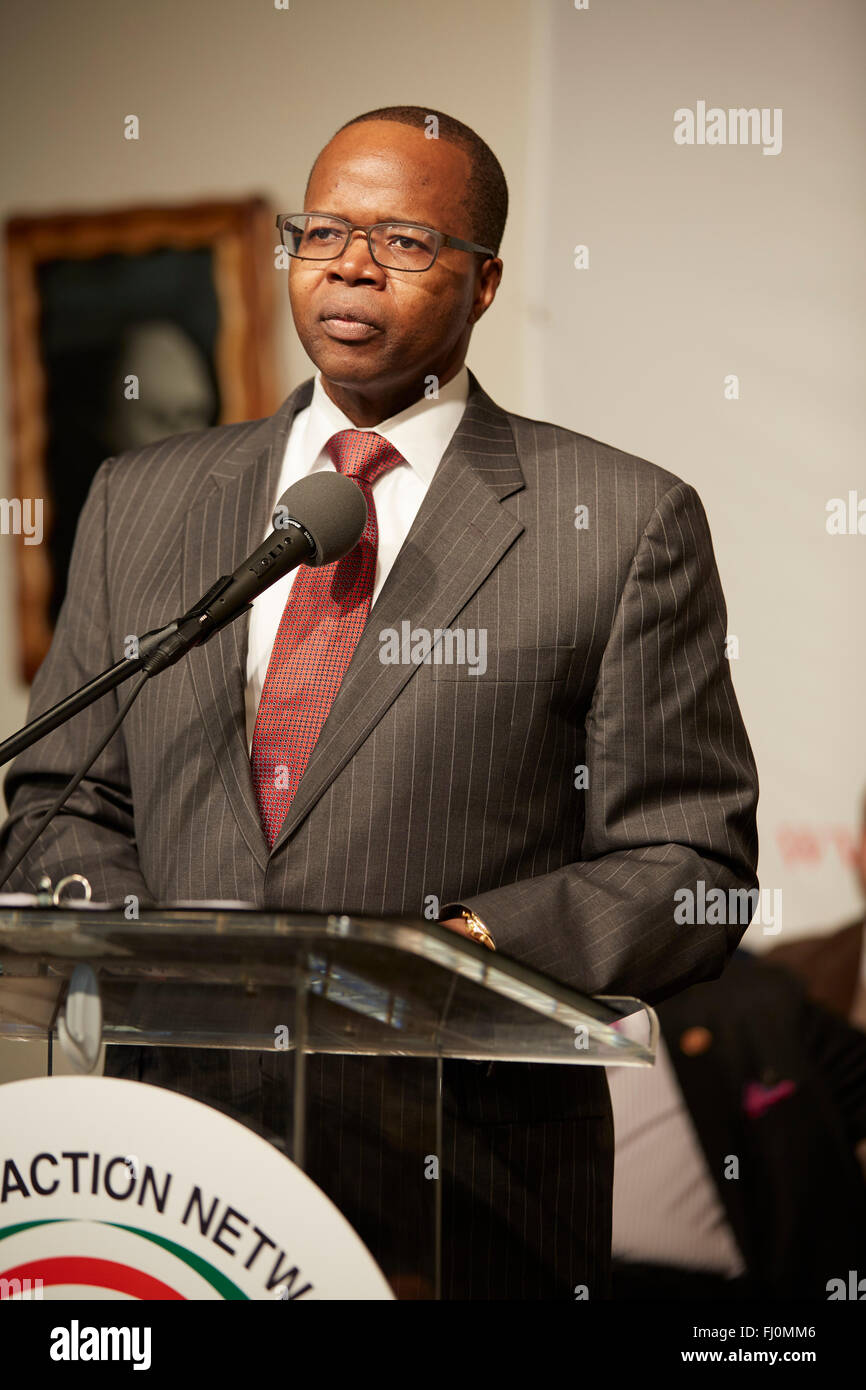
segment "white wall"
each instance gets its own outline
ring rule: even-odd
[[[858,0],[665,1],[592,0],[588,11],[546,0],[547,32],[535,55],[532,176],[527,190],[547,229],[526,273],[533,277],[523,355],[531,411],[653,460],[695,484],[708,512],[728,604],[730,632],[740,640],[732,672],[761,775],[761,881],[781,891],[785,937],[857,915],[858,899],[843,843],[856,830],[866,775],[866,643],[863,636],[866,535],[828,536],[826,501],[855,489],[866,500],[864,363],[866,280],[863,269],[866,10]],[[782,149],[776,156],[751,146],[677,146],[672,113],[704,99],[708,106],[782,108]],[[748,943],[758,950],[783,938],[751,929]],[[731,372],[740,378],[740,399],[724,399],[724,378]],[[574,269],[573,248],[588,245],[589,269]],[[800,832],[800,854],[793,856],[790,829]]]

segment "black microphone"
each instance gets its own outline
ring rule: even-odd
[[[334,562],[349,553],[358,543],[367,521],[367,504],[361,488],[345,475],[330,471],[311,474],[291,485],[279,500],[273,514],[274,532],[230,575],[222,576],[189,611],[166,628],[141,638],[142,669],[151,676],[175,663],[191,648],[202,644],[249,608],[253,599],[292,569],[303,563],[316,567]]]
[[[201,644],[249,608],[252,599],[294,567],[304,563],[317,567],[341,558],[355,547],[366,525],[367,507],[362,489],[347,476],[330,471],[310,474],[289,487],[277,503],[273,518],[275,530],[231,575],[222,576],[186,614],[162,627],[139,636],[136,656],[122,659],[0,743],[0,767],[98,699],[142,670],[146,679],[178,661],[191,648]]]
[[[185,615],[162,628],[147,633],[138,639],[138,656],[118,662],[0,744],[0,766],[138,671],[141,676],[108,728],[90,750],[85,763],[42,816],[0,881],[0,888],[28,854],[33,845],[113,737],[149,677],[176,663],[192,648],[203,643],[249,608],[252,600],[290,570],[303,563],[316,567],[341,559],[357,545],[367,521],[367,503],[361,488],[347,476],[329,471],[309,475],[294,483],[281,497],[273,514],[274,532],[230,575],[222,576]]]

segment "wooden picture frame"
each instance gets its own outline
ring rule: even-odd
[[[29,684],[47,652],[66,575],[58,537],[62,520],[67,551],[87,486],[101,459],[69,443],[65,471],[52,473],[52,451],[64,417],[52,379],[52,361],[73,364],[67,373],[89,383],[88,355],[100,333],[106,341],[123,332],[125,341],[152,317],[194,347],[213,388],[209,398],[212,415],[202,425],[258,418],[273,413],[278,404],[275,341],[274,215],[266,200],[254,197],[239,201],[211,201],[171,206],[141,206],[98,212],[13,217],[5,225],[13,499],[42,499],[42,542],[25,544],[24,535],[17,536],[18,624],[21,677]],[[76,333],[87,346],[76,353]],[[83,414],[80,390],[74,408]],[[59,340],[66,356],[55,356]],[[99,444],[99,430],[94,430],[93,448]],[[58,480],[64,496],[56,503]]]

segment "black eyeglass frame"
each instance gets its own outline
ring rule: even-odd
[[[489,258],[496,258],[496,253],[490,249],[442,232],[425,224],[395,219],[367,225],[353,224],[335,214],[311,211],[294,214],[277,214],[275,224],[280,233],[282,244],[292,258],[313,261],[324,261],[340,258],[345,252],[354,231],[360,230],[365,233],[371,258],[380,268],[408,273],[424,273],[433,267],[443,246],[447,246],[473,253],[481,254]],[[377,259],[372,247],[371,234],[375,229],[394,226],[415,227],[434,236],[437,240],[433,258],[428,266],[420,268],[385,266]],[[286,243],[283,223],[295,218],[316,216],[328,218],[332,221],[342,223],[347,229],[345,241],[339,251],[331,256],[303,257],[290,250]]]

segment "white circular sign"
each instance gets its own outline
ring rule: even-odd
[[[75,1076],[11,1082],[0,1086],[0,1298],[212,1300],[386,1300],[395,1297],[370,1253],[338,1209],[299,1168],[258,1135],[206,1105],[158,1087],[112,1078]]]

